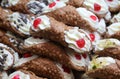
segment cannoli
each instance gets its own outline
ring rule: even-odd
[[[118,14],[114,15],[110,21],[112,22],[110,23],[115,23],[120,22],[120,11]]]
[[[29,15],[24,14],[16,12],[12,12],[12,11],[0,8],[0,19],[1,23],[0,24],[0,28],[11,31],[12,32],[22,37],[25,37],[30,35],[29,30],[31,26],[31,21],[33,17]]]
[[[38,38],[30,37],[26,39],[25,38],[24,45],[23,49],[27,52],[38,55],[42,57],[45,57],[57,62],[58,62],[72,69],[74,69],[80,71],[85,71],[86,69],[86,64],[83,64],[86,62],[82,61],[84,62],[81,61],[83,60],[84,60],[84,56],[83,58],[82,56],[83,55],[77,54],[81,56],[81,60],[80,58],[78,61],[79,62],[80,60],[81,62],[82,63],[75,63],[74,62],[74,61],[78,62],[77,61],[77,59],[76,59],[74,54],[70,54],[70,53],[69,51],[67,55],[66,52],[63,48],[56,44],[54,44],[54,43],[47,40]],[[86,57],[85,55],[86,59],[88,59],[87,56]],[[69,54],[71,55],[68,55]]]
[[[105,1],[103,0],[86,0],[83,2],[83,6],[94,13],[101,18],[105,17],[105,15],[109,12],[109,8]]]
[[[88,70],[86,74],[91,77],[95,78],[104,79],[119,79],[120,77],[120,61],[116,59],[114,59],[110,57],[98,57],[100,58],[96,58],[91,61],[89,66],[88,69]]]
[[[92,32],[97,30],[98,28],[99,30],[99,26],[96,26],[99,24],[99,20],[97,16],[91,12],[84,8],[80,7],[81,8],[76,8],[72,6],[68,6],[70,5],[63,7],[59,9],[52,11],[47,10],[47,9],[45,10],[50,12],[46,13],[48,15],[56,19],[57,20],[69,25],[73,26],[77,26],[84,29],[92,31]]]
[[[77,27],[72,27],[66,26],[66,25],[62,23],[57,21],[51,17],[49,17],[45,15],[38,17],[33,21],[33,27],[32,25],[31,30],[30,32],[32,36],[41,37],[57,42],[66,47],[68,47],[80,53],[87,52],[91,50],[91,42],[89,37],[86,32],[81,29],[80,29]]]
[[[113,12],[118,12],[120,10],[119,7],[120,9],[119,0],[105,0],[105,1],[108,6],[110,11]]]
[[[116,39],[111,38],[109,39],[104,39],[97,41],[94,49],[95,54],[101,56],[108,56],[118,59],[120,59],[120,41]]]
[[[28,59],[31,57],[28,57],[26,61],[26,59],[27,58],[23,58],[18,61],[14,67],[16,68],[14,69],[22,69],[26,70],[31,71],[37,75],[40,76],[51,79],[74,79],[74,77],[71,70],[65,66],[59,65],[61,64],[56,64],[50,60],[45,58],[36,58],[32,60]],[[24,59],[25,61],[23,61]],[[28,61],[29,60],[31,61]]]
[[[19,58],[17,53],[11,48],[6,45],[5,45],[1,43],[0,44],[0,71],[2,71],[10,69],[13,65]]]
[[[8,76],[9,77],[5,79],[46,79],[48,78],[44,78],[36,76],[33,72],[24,70],[19,70],[17,71],[16,71],[12,73]],[[3,77],[2,79],[4,79]]]
[[[105,37],[111,38],[115,38],[120,40],[120,23],[118,22],[119,23],[114,23],[107,27],[107,31]]]
[[[17,52],[21,54],[25,51],[23,51],[21,49],[23,45],[22,39],[20,39],[17,37],[13,36],[13,34],[9,32],[7,32],[0,30],[0,39],[1,37],[0,42],[5,44],[12,48]]]

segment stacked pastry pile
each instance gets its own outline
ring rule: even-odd
[[[78,79],[93,79],[91,78],[98,79],[120,79],[120,21],[120,0],[1,0],[0,15],[0,35],[1,39],[0,40],[0,79]],[[81,77],[75,77],[73,70],[79,71],[79,76],[82,72],[86,73]]]

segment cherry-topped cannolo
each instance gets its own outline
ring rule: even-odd
[[[108,6],[104,0],[86,0],[83,2],[83,6],[97,15],[102,18],[106,16],[105,15],[109,12],[109,10]]]
[[[111,38],[115,38],[120,40],[120,22],[116,23],[114,23],[107,27],[107,31],[105,37]]]
[[[0,42],[5,44],[12,48],[17,52],[19,53],[23,53],[24,51],[21,50],[21,49],[23,45],[22,39],[19,38],[14,35],[10,32],[7,32],[0,30],[0,39],[1,37]]]
[[[38,38],[30,37],[26,39],[25,38],[23,50],[25,50],[27,52],[38,55],[42,57],[45,57],[57,62],[58,62],[72,69],[74,69],[80,71],[85,71],[86,69],[86,64],[82,65],[82,64],[87,62],[82,61],[84,62],[81,61],[84,60],[84,56],[83,58],[82,55],[78,54],[79,57],[81,57],[81,59],[78,59],[79,62],[82,62],[80,63],[75,63],[74,64],[75,58],[77,62],[77,60],[77,59],[75,57],[74,52],[73,50],[73,54],[71,54],[68,52],[67,52],[68,54],[66,54],[66,51],[60,46],[56,44],[54,44],[54,43],[47,40]],[[86,59],[88,57],[86,53],[85,56]],[[68,55],[69,53],[71,55]],[[74,61],[73,60],[74,58]]]
[[[92,32],[95,31],[101,27],[97,25],[99,24],[99,20],[97,16],[93,13],[84,8],[81,7],[77,8],[76,8],[72,6],[68,5],[69,6],[65,6],[61,8],[55,10],[53,10],[50,8],[51,11],[47,10],[46,8],[45,10],[50,12],[47,13],[46,11],[46,14],[56,19],[57,20],[69,25],[73,26],[77,26],[84,29],[92,31]],[[54,9],[54,5],[53,8]]]
[[[114,15],[110,21],[112,22],[110,23],[115,23],[120,22],[120,11],[119,13]]]
[[[20,70],[16,71],[8,75],[9,76],[5,78],[7,79],[46,79],[48,78],[44,78],[36,76],[33,72],[24,70]],[[3,77],[2,79],[4,79]]]
[[[91,41],[87,33],[81,29],[80,29],[77,27],[71,27],[67,26],[61,22],[56,21],[56,20],[51,17],[45,16],[47,15],[43,15],[41,16],[36,18],[33,22],[33,27],[31,27],[31,35],[35,36],[36,37],[41,37],[57,42],[66,47],[68,47],[80,53],[82,53],[87,52],[91,50]]]
[[[48,59],[44,58],[36,58],[36,56],[30,56],[32,57],[22,58],[14,65],[15,69],[22,69],[26,70],[31,71],[37,75],[43,77],[51,79],[74,79],[74,77],[71,70],[67,67],[63,65],[57,64],[56,64],[52,61]]]
[[[86,74],[91,77],[93,78],[106,79],[119,79],[120,77],[120,60],[114,59],[110,57],[100,57],[93,59],[90,63],[89,68],[88,66],[88,70]]]
[[[1,23],[0,24],[0,28],[8,30],[22,37],[25,37],[30,35],[29,30],[31,26],[31,21],[33,17],[29,15],[16,12],[12,12],[12,11],[0,8],[0,19]]]
[[[94,49],[95,54],[99,55],[100,56],[108,56],[118,59],[120,59],[120,41],[116,39],[110,38],[109,39],[105,39],[99,40],[97,41]]]
[[[120,9],[119,0],[105,0],[105,1],[108,6],[110,11],[113,12],[118,12],[120,10],[119,7]]]
[[[0,71],[2,71],[10,69],[13,65],[19,58],[17,53],[11,48],[4,44],[0,43]]]

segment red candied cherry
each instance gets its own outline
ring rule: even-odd
[[[19,75],[15,75],[12,79],[20,79],[20,76]]]
[[[51,8],[55,6],[56,4],[57,3],[53,2],[49,4],[49,8]]]
[[[22,56],[25,58],[31,57],[32,55],[28,53],[26,53]]]
[[[111,2],[114,0],[107,0]]]
[[[71,72],[69,68],[63,65],[62,66],[62,67],[64,71],[65,72],[69,74],[71,73],[69,72]]]
[[[75,54],[74,54],[76,59],[79,60],[81,60],[81,55],[77,53]]]
[[[58,0],[56,1],[61,1],[59,0]]]
[[[87,58],[87,54],[85,53],[83,53],[82,56],[86,59]]]
[[[98,20],[96,19],[98,18],[94,15],[91,15],[90,18],[94,21]]]
[[[94,10],[96,11],[100,11],[101,10],[101,6],[99,4],[95,3],[94,4]]]
[[[36,30],[38,26],[41,22],[41,19],[40,18],[36,18],[38,19],[35,19],[33,25]]]
[[[95,39],[95,35],[91,33],[91,34],[88,35],[90,36],[92,43]]]
[[[76,45],[77,44],[79,48],[83,48],[85,45],[85,40],[84,39],[80,39],[76,41]]]

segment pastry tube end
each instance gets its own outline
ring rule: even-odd
[[[120,28],[120,23],[119,22],[115,22],[117,23],[114,23],[107,27],[107,31],[105,37],[109,38],[113,38],[120,39],[120,31],[119,26]]]
[[[98,40],[96,43],[94,51],[96,55],[103,56],[108,56],[112,57],[116,59],[120,59],[120,41],[116,39],[111,39],[113,38],[109,39]]]
[[[88,69],[89,69],[86,73],[87,75],[93,78],[98,78],[102,79],[100,78],[105,79],[115,79],[113,78],[118,79],[119,79],[120,75],[120,70],[118,66],[118,63],[115,61],[117,60],[110,57],[100,57],[92,60]]]
[[[27,38],[25,37],[30,36],[29,31],[29,30],[31,26],[31,22],[32,18],[35,18],[30,15],[24,14],[17,12],[13,12],[6,9],[0,8],[0,15],[1,13],[0,20],[1,18],[0,28],[11,31],[12,32],[19,36],[24,37],[22,38]]]
[[[1,30],[0,29],[0,33],[1,37],[0,42],[5,44],[12,48],[17,52],[21,54],[25,51],[23,51],[21,50],[22,44],[22,40],[17,38],[14,36],[9,32],[5,32]]]
[[[0,43],[0,61],[1,59],[0,64],[1,62],[0,67],[0,71],[5,71],[13,67],[13,65],[19,58],[18,54],[11,48],[6,45],[2,43]]]

